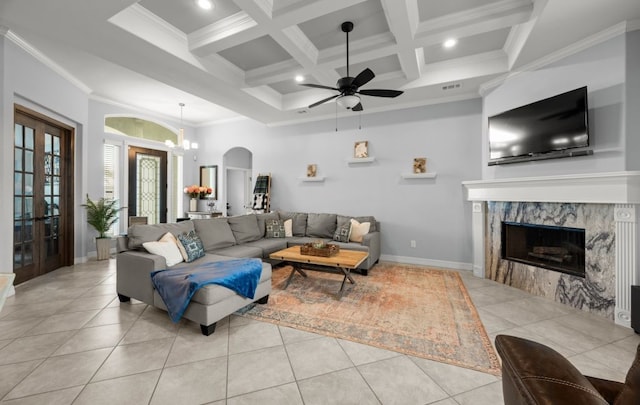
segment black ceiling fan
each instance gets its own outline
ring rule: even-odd
[[[349,21],[342,23],[341,28],[346,35],[346,44],[347,76],[340,78],[337,82],[336,87],[332,87],[315,84],[300,84],[307,87],[326,89],[338,91],[339,94],[326,98],[310,105],[309,108],[315,107],[336,98],[345,98],[345,107],[354,111],[360,111],[364,110],[357,94],[379,97],[384,97],[393,98],[403,94],[403,91],[382,89],[368,89],[360,90],[361,87],[373,79],[376,75],[367,67],[354,78],[349,76],[349,33],[353,30],[354,24]],[[356,96],[351,99],[346,96]]]

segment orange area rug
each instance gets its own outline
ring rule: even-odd
[[[288,289],[283,289],[291,270],[290,266],[274,267],[272,278],[273,289],[267,305],[257,305],[241,314],[248,317],[381,348],[496,375],[500,375],[500,364],[497,356],[458,272],[389,263],[380,263],[370,270],[368,276],[353,275],[357,285],[345,284],[346,290],[341,300],[336,299],[343,276],[307,270],[307,279],[296,273]]]

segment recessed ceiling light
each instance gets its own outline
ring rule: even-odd
[[[196,0],[197,5],[201,8],[205,10],[210,10],[213,8],[213,4],[211,0]]]
[[[296,82],[302,82],[304,80],[304,76],[302,75],[296,75],[295,78]]]
[[[446,48],[450,48],[454,47],[457,43],[457,40],[453,38],[449,38],[451,39],[447,39],[443,44],[444,47]]]

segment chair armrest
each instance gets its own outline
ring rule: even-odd
[[[589,381],[607,401],[609,404],[613,404],[615,399],[623,388],[625,383],[615,381],[607,380],[589,376],[585,376]]]
[[[502,360],[502,380],[505,405],[540,404],[593,404],[606,405],[606,401],[586,377],[563,356],[551,348],[536,342],[512,336],[498,335],[495,340],[497,350]]]

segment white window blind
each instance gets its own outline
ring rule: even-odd
[[[104,170],[103,174],[104,182],[104,198],[109,200],[113,199],[118,200],[118,206],[121,206],[122,201],[120,201],[120,172],[121,166],[120,161],[121,159],[120,146],[108,143],[105,143],[103,152],[104,158]],[[109,233],[113,235],[118,235],[122,221],[119,217],[110,230]]]

